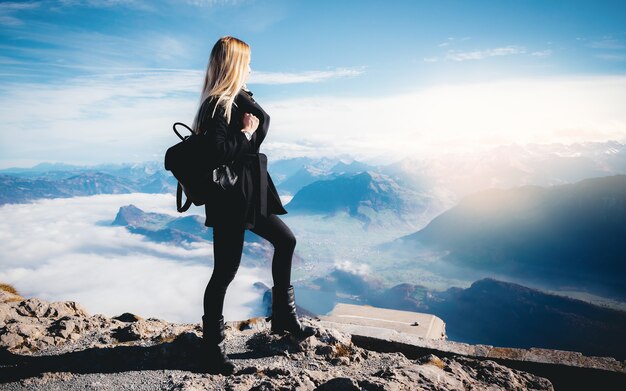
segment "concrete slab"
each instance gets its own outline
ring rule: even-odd
[[[338,303],[328,315],[318,317],[323,321],[355,326],[370,335],[385,339],[390,339],[392,334],[396,333],[400,333],[412,335],[427,339],[434,339],[438,340],[446,338],[445,331],[445,324],[443,320],[431,314],[420,313],[416,312],[395,310],[363,305],[357,305],[342,303]]]

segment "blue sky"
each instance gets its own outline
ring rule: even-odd
[[[621,108],[626,97],[626,2],[617,1],[210,1],[69,0],[0,2],[0,113],[4,122],[0,148],[0,167],[26,166],[49,160],[83,164],[106,162],[160,160],[165,148],[176,141],[169,129],[172,121],[192,119],[211,45],[222,35],[233,35],[251,44],[253,73],[249,85],[260,103],[272,117],[272,127],[264,148],[276,157],[350,153],[364,159],[439,151],[448,148],[506,143],[626,140],[626,114]]]

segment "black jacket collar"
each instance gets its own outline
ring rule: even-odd
[[[249,96],[252,96],[253,94],[250,90],[245,87],[242,87],[242,91],[246,92]]]

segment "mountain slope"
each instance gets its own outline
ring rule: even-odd
[[[600,356],[610,356],[622,360],[626,359],[626,312],[596,306],[582,301],[545,293],[516,284],[490,279],[484,279],[475,282],[467,289],[454,288],[431,296],[424,301],[425,308],[445,320],[450,339],[473,343],[487,343],[500,346],[525,347],[538,347],[579,351],[589,355]]]
[[[503,190],[495,189],[479,192],[465,198],[455,207],[438,216],[422,230],[399,239],[396,243],[419,245],[435,249],[441,253],[444,260],[457,266],[533,280],[592,290],[598,294],[613,295],[626,298],[626,208],[626,175],[617,175],[608,177],[587,179],[577,183],[546,188],[531,186]]]
[[[406,198],[402,198],[404,190],[392,178],[368,171],[354,175],[344,174],[334,179],[317,181],[301,189],[289,203],[289,210],[298,213],[309,213],[332,214],[339,211],[346,211],[352,216],[367,220],[368,218],[362,208],[368,209],[374,212],[380,212],[384,210],[390,210],[398,214],[402,213],[408,206]]]

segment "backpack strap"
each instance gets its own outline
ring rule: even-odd
[[[176,204],[178,212],[182,213],[188,210],[192,204],[192,200],[188,197],[187,198],[183,206],[182,203],[182,198],[183,188],[180,182],[178,182],[177,190],[176,195]]]
[[[184,140],[190,136],[186,136],[184,137],[178,132],[177,127],[178,126],[182,126],[185,128],[192,134],[194,133],[192,129],[188,126],[186,124],[179,122],[177,122],[173,124],[173,129],[176,135],[182,140]]]

